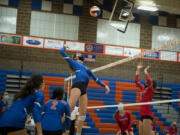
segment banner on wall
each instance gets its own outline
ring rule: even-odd
[[[86,59],[83,59],[87,62],[95,62],[96,60],[96,55],[85,54],[84,57]]]
[[[107,46],[106,46],[105,50],[105,54],[114,55],[124,56],[123,55],[123,47]]]
[[[64,45],[64,41],[61,40],[57,40],[45,39],[45,43],[44,47],[46,48],[55,49],[59,49]]]
[[[173,61],[177,61],[177,52],[161,51],[160,54],[160,59],[162,60]]]
[[[73,51],[78,51],[90,53],[96,53],[106,55],[125,56],[133,56],[138,54],[141,53],[141,49],[143,53],[144,52],[148,51],[150,49],[143,49],[127,47],[124,47],[99,44],[88,43],[84,43],[73,41],[66,41],[67,47],[68,45],[70,49],[68,50]],[[2,33],[0,33],[0,44],[21,46],[20,45],[32,47],[52,49],[60,49],[64,44],[64,40],[47,39],[38,37],[33,37],[17,35],[13,34],[13,35]],[[166,51],[160,51],[156,52],[152,52],[154,53],[144,55],[143,58],[155,59],[168,61],[173,62],[180,62],[180,53],[176,52]],[[87,58],[90,59],[91,62],[94,61],[95,55],[87,55]],[[23,38],[23,43],[21,42],[22,40]]]
[[[131,48],[124,48],[124,56],[133,56],[138,54],[141,53],[141,49]]]
[[[70,41],[66,41],[66,45],[70,48],[68,50],[76,51],[80,51],[84,52],[84,47],[85,49],[84,45],[85,47],[85,43],[77,42]]]
[[[103,53],[104,47],[103,45],[93,44],[89,43],[86,43],[85,46],[85,52],[94,53]]]
[[[142,56],[145,58],[155,59],[159,59],[159,52],[152,52],[152,53],[144,55]],[[143,48],[143,53],[147,52],[148,51],[150,50],[144,49]]]
[[[10,44],[13,45],[11,44],[16,45],[21,45],[21,36],[14,35],[0,34],[0,43]]]
[[[41,38],[31,37],[24,36],[23,41],[23,46],[27,46],[36,47],[43,48],[43,43],[44,39]]]

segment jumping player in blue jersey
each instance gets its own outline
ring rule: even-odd
[[[106,89],[106,93],[107,95],[110,91],[109,87],[99,80],[92,72],[88,67],[83,64],[84,58],[81,54],[75,54],[73,57],[73,59],[68,56],[65,52],[66,48],[66,46],[63,46],[60,51],[60,54],[66,59],[70,66],[76,74],[76,78],[73,81],[72,89],[71,90],[70,95],[69,102],[71,109],[71,111],[73,111],[77,101],[79,98],[79,116],[77,122],[77,131],[76,135],[81,135],[83,123],[84,122],[86,118],[87,102],[87,94],[86,90],[91,76],[96,82],[96,83],[100,85]]]
[[[70,108],[68,103],[63,100],[64,92],[64,90],[62,88],[58,87],[54,89],[52,98],[44,105],[44,110],[42,119],[42,123],[43,135],[62,135],[63,131],[62,117],[63,117],[65,113],[66,116],[66,135],[70,134],[69,133],[70,123]]]
[[[10,133],[15,134],[21,135],[25,135],[27,134],[25,129],[25,123],[28,113],[30,113],[32,112],[35,123],[36,123],[37,135],[42,135],[41,120],[41,113],[42,107],[44,100],[44,94],[40,91],[44,89],[44,85],[43,78],[42,76],[38,74],[33,74],[35,75],[32,75],[25,85],[21,90],[15,97],[15,99],[13,103],[0,118],[0,133],[2,133],[2,135],[6,135]]]

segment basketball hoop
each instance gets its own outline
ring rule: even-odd
[[[127,11],[122,9],[121,13],[119,17],[119,20],[127,22],[125,21],[133,21],[135,18],[132,13],[133,12],[129,12]]]
[[[132,13],[132,11],[127,17],[128,22],[129,21],[133,21],[135,18]]]

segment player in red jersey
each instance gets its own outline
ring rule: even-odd
[[[117,135],[133,135],[133,131],[131,127],[131,116],[129,112],[125,111],[124,112],[123,106],[121,103],[120,106],[119,106],[117,111],[114,113],[114,117],[118,126],[119,130],[117,133]]]
[[[156,130],[156,126],[153,122],[152,125],[152,135],[159,135],[159,134]]]
[[[144,68],[143,67],[142,63],[138,64],[136,72],[135,82],[140,89],[141,89],[141,93],[140,102],[151,102],[152,100],[152,99],[154,92],[155,87],[156,89],[157,83],[155,81],[151,81],[151,78],[149,77],[148,70],[150,67],[151,66],[147,66],[144,70],[145,76],[146,76],[147,84],[145,86],[140,83],[139,80],[140,69]],[[149,105],[141,105],[140,114],[141,119],[140,124],[140,135],[151,135],[152,131],[152,123],[153,119],[152,115],[151,106]]]
[[[176,122],[173,122],[171,126],[169,128],[166,134],[167,135],[178,135],[178,128],[176,124]]]

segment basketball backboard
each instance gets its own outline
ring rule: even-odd
[[[129,22],[133,20],[134,18],[132,12],[132,10],[134,6],[134,2],[130,0],[115,0],[115,1],[112,12],[111,13],[109,20],[109,24],[113,27],[117,29],[119,31],[125,33]]]

